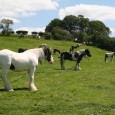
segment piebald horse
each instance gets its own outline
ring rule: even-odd
[[[34,74],[36,70],[36,66],[38,65],[39,61],[43,59],[44,57],[50,64],[54,63],[54,60],[51,52],[49,48],[35,48],[33,49],[29,49],[21,53],[17,53],[10,50],[6,49],[0,51],[0,67],[2,71],[2,77],[1,77],[3,81],[5,90],[9,91],[13,91],[13,89],[9,82],[8,82],[7,78],[6,78],[9,71],[11,68],[11,70],[19,72],[20,71],[27,71],[29,76],[29,90],[37,90],[37,88],[34,83]]]
[[[54,49],[53,52],[55,55],[57,51],[60,56],[61,52],[59,49],[58,49]]]
[[[21,53],[29,49],[25,48],[19,48],[18,51],[18,53]]]
[[[114,55],[115,57],[115,52],[109,52],[111,53],[106,53],[104,57],[104,61],[107,62],[107,59],[110,58],[110,62],[114,61],[113,60]]]
[[[79,44],[75,45],[77,46],[71,46],[69,50],[71,52],[73,52],[75,48],[76,50],[79,46]]]
[[[74,70],[80,70],[81,68],[80,67],[80,63],[83,57],[86,56],[91,57],[90,51],[87,49],[83,49],[85,50],[82,50],[78,52],[70,53],[72,52],[62,52],[61,54],[60,61],[61,69],[63,69],[64,71],[65,67],[64,65],[65,61],[65,60],[76,61],[76,64]]]

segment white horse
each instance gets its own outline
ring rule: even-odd
[[[104,59],[105,62],[107,62],[107,59],[110,58],[110,62],[114,61],[113,60],[114,55],[115,57],[115,52],[109,52],[111,53],[106,53]]]
[[[8,73],[10,69],[14,71],[27,71],[29,75],[29,89],[32,90],[37,90],[37,89],[34,83],[34,75],[36,68],[37,64],[38,66],[39,61],[43,59],[44,57],[49,63],[53,63],[54,62],[53,57],[49,48],[34,48],[36,49],[31,49],[24,51],[26,52],[18,53],[14,52],[10,50],[6,49],[0,51],[0,67],[2,71],[2,77],[1,77],[3,81],[5,90],[9,91],[13,91],[13,89],[9,82],[7,81],[7,77],[6,79]]]

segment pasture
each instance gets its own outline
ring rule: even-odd
[[[115,58],[113,59],[113,63],[107,62],[106,64],[104,61],[104,55],[106,51],[94,47],[88,46],[81,46],[76,50],[87,48],[91,51],[92,57],[90,58],[83,58],[80,65],[81,69],[80,71],[72,70],[76,62],[66,61],[65,66],[67,70],[61,70],[59,58],[58,54],[53,55],[55,61],[53,65],[49,65],[47,61],[42,61],[42,64],[39,64],[35,73],[35,83],[38,89],[37,91],[29,91],[27,86],[28,80],[27,72],[16,72],[10,71],[7,77],[15,91],[11,92],[4,91],[3,86],[2,80],[0,78],[0,115],[114,115],[115,113]],[[74,42],[59,41],[49,40],[40,39],[40,40],[29,38],[20,39],[13,37],[4,37],[0,36],[0,49],[9,49],[14,51],[18,51],[18,48],[32,48],[39,47],[39,44],[44,43],[51,47],[53,53],[54,48],[60,49],[61,51],[65,51],[69,50],[70,46],[77,44]],[[1,69],[0,72],[1,75]]]

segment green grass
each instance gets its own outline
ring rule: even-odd
[[[11,70],[7,76],[15,91],[13,92],[8,92],[3,90],[3,84],[0,78],[0,115],[114,115],[115,113],[115,59],[113,63],[107,62],[109,63],[104,63],[104,55],[106,51],[94,47],[86,46],[82,46],[78,49],[86,48],[90,49],[92,56],[91,58],[83,58],[81,65],[81,71],[76,71],[71,68],[75,65],[75,62],[66,61],[65,65],[67,70],[61,70],[59,61],[58,54],[54,55],[55,62],[53,65],[49,65],[47,61],[43,61],[43,64],[39,64],[36,71],[35,76],[35,83],[39,90],[34,92],[27,90],[28,82],[28,77],[26,72],[12,72]],[[31,48],[38,47],[40,43],[45,43],[53,49],[58,48],[64,51],[68,50],[71,45],[77,44],[73,42],[58,41],[39,39],[41,40],[25,38],[24,39],[20,39],[13,37],[0,37],[0,49],[5,49],[7,48],[16,51],[21,47],[26,48]],[[1,75],[1,70],[0,73]]]

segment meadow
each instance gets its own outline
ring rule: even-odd
[[[112,64],[111,62],[104,63],[104,55],[106,51],[95,47],[89,46],[81,46],[76,50],[87,48],[91,51],[92,57],[90,58],[84,58],[81,62],[81,71],[72,70],[76,62],[66,61],[65,66],[67,70],[61,70],[60,66],[59,55],[57,54],[53,54],[55,62],[51,66],[46,60],[42,61],[42,64],[39,64],[35,73],[35,83],[38,89],[37,91],[28,91],[28,77],[26,72],[16,72],[10,71],[7,77],[15,90],[12,92],[5,91],[3,87],[3,83],[0,78],[0,115],[115,115],[115,58]],[[39,39],[28,38],[24,38],[20,39],[16,37],[4,37],[0,36],[0,50],[5,49],[10,49],[17,52],[18,48],[33,48],[38,47],[40,43],[45,43],[52,49],[57,48],[62,51],[68,51],[71,45],[76,45],[76,43],[68,41],[59,41]],[[0,72],[1,75],[1,69]]]

